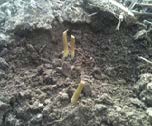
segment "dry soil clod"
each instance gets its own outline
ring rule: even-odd
[[[85,81],[82,81],[82,79],[78,87],[74,93],[71,99],[71,103],[74,105],[77,103],[78,99],[79,98],[82,91],[85,85]]]

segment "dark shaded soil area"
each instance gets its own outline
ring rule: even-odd
[[[14,40],[8,48],[7,53],[3,57],[9,65],[5,75],[0,81],[0,100],[4,101],[11,107],[4,113],[2,125],[5,126],[60,126],[71,126],[69,125],[78,126],[123,126],[135,126],[134,123],[138,126],[148,119],[135,122],[137,120],[132,117],[129,117],[121,111],[120,114],[114,106],[121,106],[119,107],[127,106],[127,111],[135,110],[136,115],[142,113],[144,110],[140,108],[136,108],[129,100],[130,97],[136,97],[135,93],[132,91],[135,82],[139,79],[139,75],[147,72],[152,73],[152,67],[144,62],[138,59],[138,56],[142,56],[148,58],[152,57],[151,50],[152,52],[152,47],[144,40],[134,41],[132,36],[135,34],[133,25],[129,28],[124,26],[117,32],[114,25],[103,31],[93,32],[91,27],[86,24],[71,24],[66,22],[64,25],[58,24],[54,25],[54,28],[50,31],[40,29],[33,31],[25,31],[21,34],[17,32]],[[63,59],[62,56],[63,47],[62,36],[62,32],[67,29],[69,29],[68,35],[73,34],[76,38],[76,54],[74,59],[69,58]],[[70,103],[70,99],[81,79],[86,80],[86,86],[77,105],[73,107]],[[148,121],[143,126],[150,125]],[[97,106],[101,102],[101,106]]]

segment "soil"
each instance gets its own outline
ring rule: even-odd
[[[148,122],[145,114],[141,120],[136,117],[130,117],[126,115],[126,112],[134,112],[135,116],[145,111],[145,110],[137,107],[131,103],[130,99],[131,97],[136,98],[136,94],[133,90],[134,85],[139,78],[140,73],[152,72],[152,67],[139,59],[138,56],[142,56],[148,58],[152,57],[151,53],[152,47],[144,39],[136,41],[135,42],[132,36],[136,33],[136,26],[126,27],[125,26],[121,27],[119,31],[115,31],[115,24],[108,27],[104,26],[102,30],[96,32],[87,24],[71,24],[68,22],[63,23],[65,24],[54,23],[52,30],[39,29],[32,31],[23,31],[15,34],[14,40],[7,48],[7,53],[2,56],[10,66],[5,72],[4,78],[0,79],[0,99],[6,102],[10,106],[3,116],[3,126],[72,126],[133,126],[139,126],[144,123],[145,124],[142,126],[150,126],[150,122]],[[72,33],[76,38],[76,54],[73,60],[70,56],[67,58],[63,58],[63,49],[62,34],[67,28],[69,37]],[[70,100],[74,91],[77,87],[81,79],[86,81],[86,85],[76,106],[71,105]]]

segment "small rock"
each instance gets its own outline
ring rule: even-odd
[[[152,108],[147,108],[146,112],[151,118],[152,116]]]
[[[59,92],[61,100],[68,100],[69,98],[68,94],[64,92],[60,92],[60,94]]]
[[[60,104],[65,105],[69,103],[70,101],[69,95],[65,92],[60,92],[58,98],[57,99],[62,103]]]
[[[67,77],[71,75],[71,64],[67,62],[64,62],[62,65],[62,71],[63,75],[67,76]]]
[[[0,69],[4,70],[8,69],[9,65],[8,64],[5,60],[4,58],[0,57]]]
[[[113,103],[112,99],[108,94],[104,93],[104,94],[99,97],[99,98],[95,100],[97,104],[98,103],[101,103],[109,105],[113,105]]]

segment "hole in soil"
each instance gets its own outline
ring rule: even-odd
[[[137,77],[140,72],[138,66],[137,55],[150,54],[148,49],[147,51],[147,47],[143,48],[141,44],[134,43],[131,37],[132,31],[126,28],[123,28],[118,31],[113,32],[110,34],[105,34],[101,32],[94,33],[87,24],[71,24],[67,22],[63,25],[55,26],[52,31],[41,29],[35,30],[31,32],[22,32],[22,36],[17,34],[15,42],[11,49],[10,53],[6,57],[7,61],[15,65],[16,68],[31,67],[37,66],[43,63],[52,63],[53,59],[62,59],[62,52],[63,48],[62,41],[62,32],[67,29],[69,29],[68,35],[73,34],[76,38],[76,55],[75,60],[73,64],[78,62],[75,61],[82,62],[78,65],[82,65],[87,68],[91,70],[95,66],[100,68],[101,73],[106,75],[115,80],[120,79],[125,79],[126,81],[133,82],[137,79]],[[114,31],[116,28],[112,27],[106,30]]]

